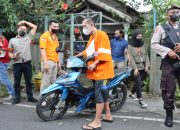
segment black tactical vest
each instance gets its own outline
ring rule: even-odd
[[[162,45],[171,49],[174,50],[174,46],[175,47],[177,43],[180,43],[180,24],[177,25],[179,25],[179,29],[175,29],[171,27],[171,26],[167,24],[163,24],[162,27],[165,31],[166,35],[164,39],[162,40],[161,45]],[[162,60],[168,61],[172,63],[178,60],[173,60],[168,57],[170,56],[166,56],[165,59]],[[180,56],[180,53],[177,54]]]

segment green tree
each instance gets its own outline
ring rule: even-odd
[[[16,23],[17,24],[19,20],[23,20],[23,19],[27,20],[33,17],[36,17],[48,15],[55,15],[57,10],[60,8],[62,3],[66,1],[64,0],[1,0],[0,3],[0,8],[1,12],[0,19],[0,24],[4,31],[15,31],[16,27]]]
[[[173,4],[180,5],[180,1],[178,0],[151,0],[151,3],[153,8],[151,12],[145,16],[144,23],[143,27],[145,31],[145,35],[147,38],[151,37],[152,34],[154,29],[153,24],[154,26],[154,17],[153,13],[155,13],[152,11],[156,11],[156,15],[157,19],[156,23],[157,25],[166,22],[164,21],[168,21],[166,19],[166,15],[167,9],[169,6]]]

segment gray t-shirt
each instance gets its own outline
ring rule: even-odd
[[[30,33],[28,34],[27,34],[23,37],[17,37],[10,39],[9,44],[9,48],[13,48],[14,49],[13,54],[21,53],[20,54],[20,58],[16,61],[13,62],[16,63],[23,63],[29,61],[31,61],[31,59],[30,44],[32,39],[32,35]]]

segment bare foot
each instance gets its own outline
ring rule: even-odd
[[[107,115],[102,119],[109,120],[113,120],[112,115]]]

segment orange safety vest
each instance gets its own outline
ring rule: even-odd
[[[109,79],[114,77],[114,71],[112,59],[111,52],[110,42],[108,37],[106,33],[102,31],[98,30],[94,36],[91,36],[87,44],[86,48],[83,52],[84,56],[88,57],[94,50],[97,55],[94,60],[88,62],[88,66],[97,60],[102,61],[99,64],[98,63],[95,70],[87,70],[86,74],[87,78],[94,80],[102,80]],[[88,54],[89,52],[90,54]]]

